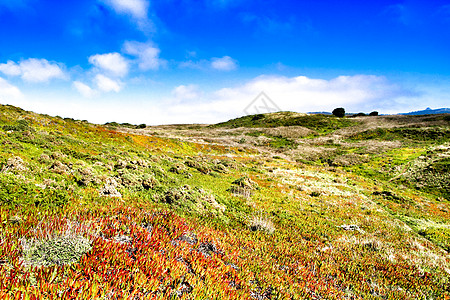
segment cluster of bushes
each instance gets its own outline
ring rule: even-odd
[[[16,121],[16,123],[11,125],[3,125],[2,128],[5,131],[21,131],[32,130],[31,126],[30,128],[30,123],[29,121],[25,119],[21,119],[21,120]]]
[[[20,206],[24,207],[28,206],[45,207],[64,207],[69,202],[70,198],[67,190],[48,188],[42,188],[19,178],[16,175],[8,173],[2,173],[0,176],[0,205],[8,207],[15,207]]]

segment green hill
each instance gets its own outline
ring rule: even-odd
[[[328,133],[337,129],[351,126],[356,124],[359,122],[346,118],[340,118],[330,115],[315,114],[310,115],[292,112],[278,112],[274,113],[260,114],[254,115],[250,115],[230,120],[229,121],[212,125],[213,128],[227,127],[231,128],[244,127],[248,127],[252,128],[256,127],[261,128],[266,128],[292,126],[300,126],[322,133]]]

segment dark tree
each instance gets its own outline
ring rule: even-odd
[[[379,113],[377,111],[373,111],[368,115],[371,116],[378,116]]]
[[[332,112],[333,115],[337,117],[340,117],[341,118],[345,116],[345,109],[343,108],[335,108]]]
[[[136,128],[141,129],[146,128],[146,124],[139,124],[141,125],[137,125]]]

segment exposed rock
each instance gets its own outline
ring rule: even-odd
[[[118,185],[115,179],[113,178],[108,178],[107,181],[104,186],[99,192],[101,196],[106,196],[111,197],[122,198],[122,197],[121,193],[116,190],[116,188]]]
[[[15,171],[25,171],[28,169],[25,165],[23,159],[17,156],[16,157],[12,157],[8,159],[6,165],[2,168],[2,172]]]

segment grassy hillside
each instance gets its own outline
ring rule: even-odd
[[[337,129],[350,126],[357,124],[356,121],[346,118],[338,118],[332,115],[323,115],[321,114],[309,115],[291,112],[278,112],[276,113],[264,114],[250,115],[230,120],[229,121],[212,125],[213,128],[228,127],[232,128],[241,127],[267,127],[302,126],[320,133],[328,133]]]
[[[10,106],[0,106],[0,299],[355,299],[450,299],[450,236],[449,163],[450,151],[449,120],[445,115],[423,120],[408,116],[343,119],[285,113],[249,116],[212,126],[179,125],[136,129],[131,126],[102,126],[74,120],[36,114]]]

